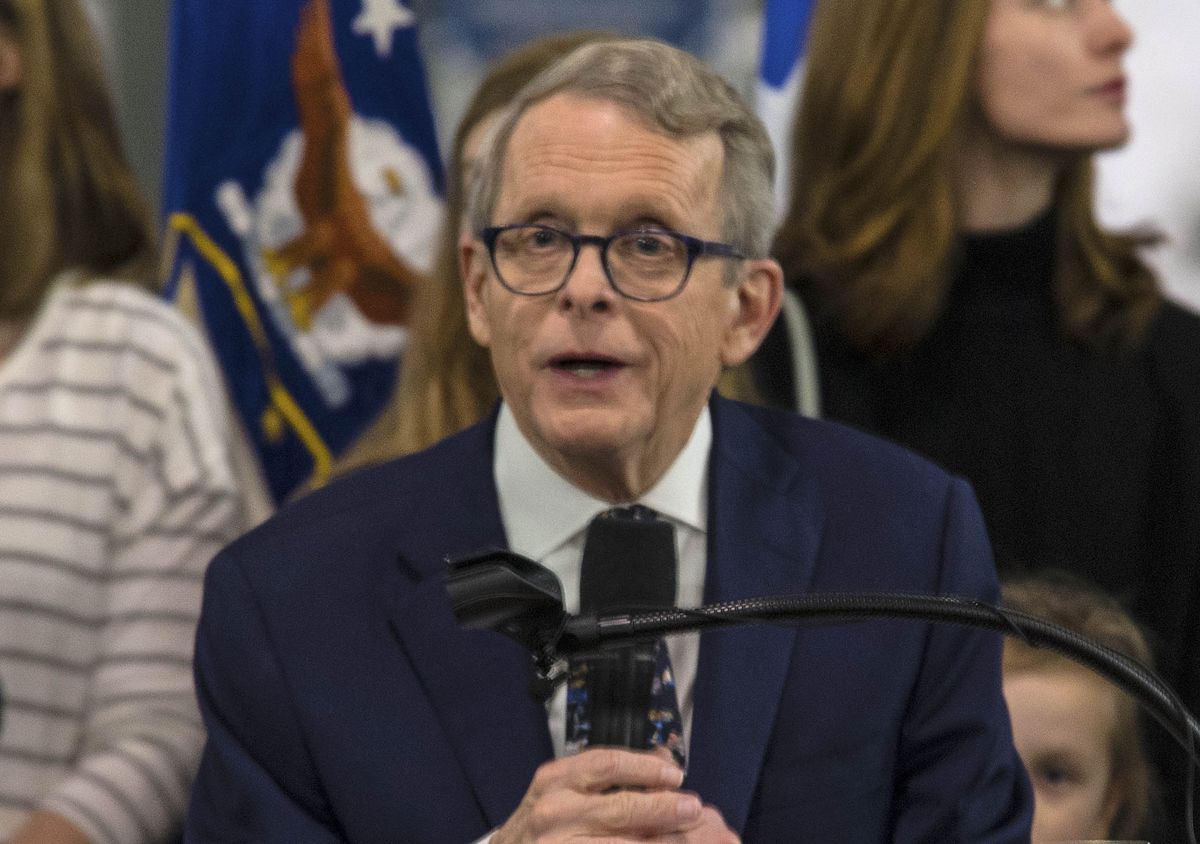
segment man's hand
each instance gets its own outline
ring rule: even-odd
[[[704,806],[696,795],[679,791],[684,773],[664,754],[600,747],[541,765],[518,809],[491,838],[491,844],[525,844],[602,839],[606,842],[631,841],[665,841],[700,844],[735,844],[739,841],[714,808]]]

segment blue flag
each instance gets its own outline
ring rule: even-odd
[[[756,110],[766,127],[776,153],[776,206],[781,215],[788,204],[792,127],[798,102],[802,76],[804,47],[810,20],[816,0],[765,0],[760,75],[756,92]]]
[[[199,311],[271,490],[277,501],[308,479],[318,485],[328,477],[333,459],[367,426],[392,393],[413,291],[431,265],[440,217],[442,173],[412,12],[398,0],[173,0],[164,203],[168,252],[168,294]]]

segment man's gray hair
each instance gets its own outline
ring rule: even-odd
[[[723,237],[751,257],[766,257],[773,229],[773,187],[774,157],[770,141],[759,119],[726,81],[689,54],[656,40],[630,39],[584,44],[527,83],[502,114],[486,145],[478,178],[469,190],[467,214],[474,232],[493,224],[491,217],[499,193],[506,150],[517,121],[533,105],[561,92],[616,103],[654,130],[675,138],[688,138],[714,130],[719,135],[725,153],[719,202],[724,205]]]

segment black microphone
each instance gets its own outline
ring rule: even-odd
[[[580,604],[582,614],[596,614],[673,607],[676,589],[676,560],[673,527],[643,506],[610,510],[597,517],[589,526],[581,565]],[[585,676],[588,744],[644,749],[649,746],[651,725],[648,717],[655,666],[655,636],[628,644],[610,646],[571,657],[572,677]]]

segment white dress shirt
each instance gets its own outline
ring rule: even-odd
[[[586,528],[595,516],[615,505],[587,494],[562,477],[539,456],[520,431],[507,405],[502,405],[496,430],[494,471],[502,520],[511,550],[535,560],[552,570],[562,583],[566,611],[578,613],[580,571]],[[698,419],[689,440],[658,483],[636,502],[655,510],[674,527],[678,565],[676,606],[698,607],[703,599],[706,559],[708,461],[712,442],[711,418],[706,405]],[[689,741],[699,643],[698,632],[671,637],[667,640],[683,724],[685,749]],[[550,732],[556,757],[564,754],[566,690],[561,684],[547,705]]]

